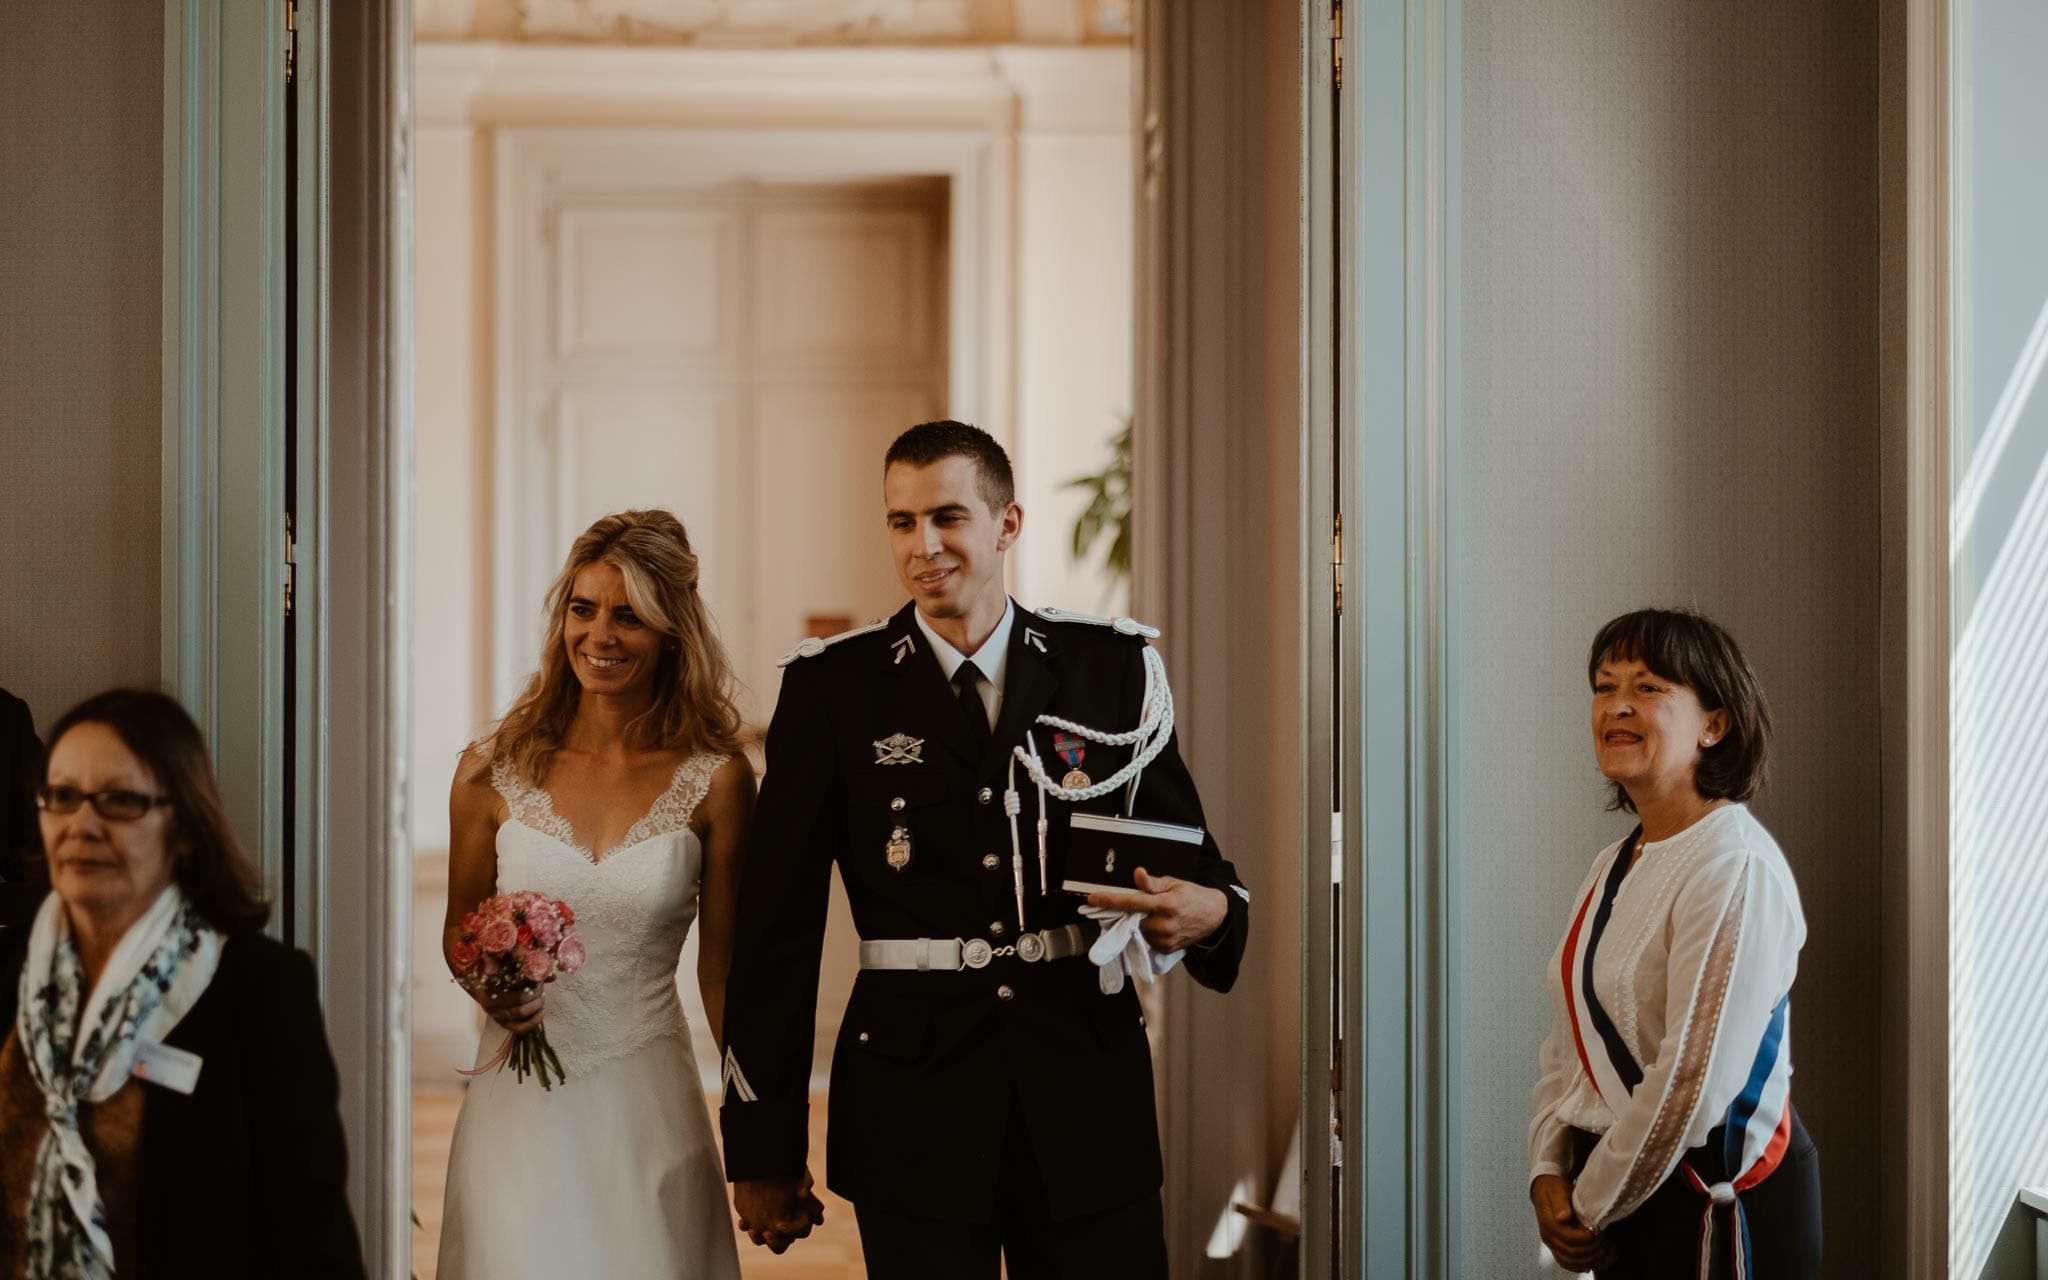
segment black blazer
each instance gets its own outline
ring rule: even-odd
[[[1097,624],[1044,618],[1018,606],[1010,637],[1002,708],[987,748],[975,753],[958,702],[908,605],[883,627],[847,637],[787,666],[767,742],[767,770],[746,857],[724,1025],[732,1074],[721,1116],[730,1179],[794,1175],[805,1166],[815,1001],[831,871],[836,861],[862,939],[983,939],[997,949],[1014,941],[1017,925],[1010,826],[1002,801],[1009,753],[1043,713],[1118,732],[1137,724],[1144,689],[1143,640]],[[858,1204],[929,1218],[986,1222],[994,1208],[999,1153],[1014,1097],[1029,1129],[1055,1220],[1115,1208],[1157,1191],[1162,1173],[1148,1040],[1133,985],[1106,997],[1086,957],[1032,963],[1000,955],[985,967],[951,972],[861,971],[844,1015],[831,1069],[828,1186]],[[1050,894],[1039,894],[1035,848],[1038,793],[1018,770],[1029,930],[1079,923],[1079,897],[1059,891],[1072,803],[1051,801],[1048,832]],[[1234,982],[1250,922],[1235,870],[1206,839],[1198,879],[1225,892],[1229,918],[1184,964],[1194,981],[1223,992]],[[1143,773],[1136,816],[1205,826],[1196,786],[1172,744]],[[1084,769],[1100,781],[1129,759],[1130,749],[1087,744]],[[916,762],[885,763],[885,741],[898,734],[921,741]],[[896,827],[908,831],[912,857],[899,870],[885,853]],[[1034,729],[1038,750],[1060,777],[1048,730]],[[1085,803],[1090,811],[1117,812],[1121,793]]]
[[[33,859],[40,858],[41,846],[33,795],[42,778],[43,752],[27,704],[0,688],[0,929],[17,922],[18,917],[31,913],[42,896],[42,874]]]
[[[145,1084],[142,1136],[141,1228],[147,1272],[151,1276],[235,1277],[363,1277],[364,1271],[357,1234],[345,1196],[346,1155],[338,1107],[338,1077],[325,1037],[314,969],[306,955],[256,933],[230,938],[210,986],[165,1041],[203,1059],[198,1085],[190,1096]],[[25,928],[0,934],[0,1027],[12,1028],[26,946]]]

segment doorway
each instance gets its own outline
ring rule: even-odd
[[[443,977],[438,947],[446,858],[436,799],[459,748],[487,726],[533,664],[538,599],[572,534],[604,509],[654,502],[679,511],[705,559],[705,589],[743,680],[749,724],[765,725],[779,680],[774,660],[804,636],[860,624],[898,604],[869,487],[885,443],[907,423],[947,415],[981,423],[1011,450],[1031,527],[1011,562],[1019,600],[1122,612],[1122,591],[1096,554],[1076,560],[1070,530],[1085,498],[1067,482],[1105,466],[1132,399],[1130,45],[1052,48],[774,51],[422,43],[417,48],[418,475],[414,732],[418,755],[412,1068],[417,1100],[414,1258],[426,1259],[455,1068],[472,1060],[478,1032],[472,1007]],[[837,907],[819,1003],[819,1084],[850,981],[854,934]],[[831,1246],[814,1237],[789,1263],[823,1266]],[[638,460],[628,469],[595,465],[615,448]],[[748,1246],[749,1274],[779,1262]]]

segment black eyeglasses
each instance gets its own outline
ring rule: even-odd
[[[64,815],[76,812],[82,804],[89,802],[102,819],[113,821],[128,821],[141,818],[154,807],[171,804],[170,797],[122,789],[112,789],[89,794],[73,787],[45,785],[37,788],[35,798],[38,808],[56,814]]]

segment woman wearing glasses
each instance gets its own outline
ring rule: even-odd
[[[0,938],[0,1277],[99,1276],[178,1272],[200,1263],[211,1276],[362,1276],[359,1246],[344,1195],[345,1158],[335,1070],[323,1030],[314,972],[306,957],[261,935],[269,909],[257,895],[257,878],[223,812],[200,731],[175,700],[156,692],[114,691],[86,701],[56,722],[36,805],[51,887],[29,928]]]

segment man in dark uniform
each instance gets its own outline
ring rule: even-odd
[[[837,861],[862,941],[862,964],[833,1053],[827,1184],[855,1204],[868,1273],[880,1277],[996,1277],[999,1255],[1017,1280],[1059,1276],[1164,1277],[1161,1167],[1148,1039],[1131,983],[1111,994],[1086,953],[1097,927],[1060,886],[1072,812],[1120,813],[1124,791],[1081,802],[1049,801],[1045,885],[1038,859],[1039,792],[1010,761],[1028,732],[1048,765],[1106,780],[1134,749],[1068,739],[1057,763],[1042,714],[1118,734],[1139,724],[1147,677],[1141,625],[1021,608],[1003,592],[1003,557],[1022,527],[1007,456],[987,434],[955,422],[915,426],[889,449],[883,487],[893,558],[912,602],[886,622],[802,645],[789,657],[767,743],[767,770],[744,870],[725,1024],[725,1158],[743,1231],[779,1251],[821,1219],[807,1182],[807,1112],[815,1007],[831,867]],[[1142,935],[1160,953],[1183,951],[1192,977],[1219,992],[1233,985],[1246,940],[1249,895],[1206,833],[1189,879],[1140,876],[1139,892],[1090,898],[1096,905],[1143,913]],[[1172,741],[1142,772],[1134,816],[1201,828],[1201,802]],[[1013,776],[1022,810],[1012,822],[1004,797]]]

